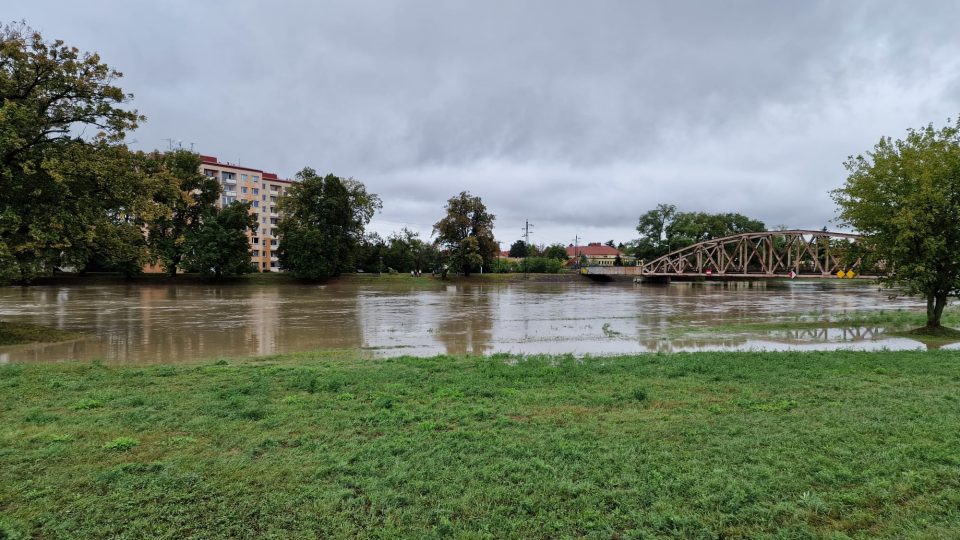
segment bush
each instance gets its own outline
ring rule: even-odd
[[[531,257],[524,260],[520,266],[520,270],[523,271],[525,266],[527,272],[534,273],[544,273],[555,274],[560,272],[562,268],[562,262],[559,260],[554,258],[536,257]]]

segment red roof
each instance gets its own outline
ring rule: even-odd
[[[287,180],[279,179],[275,173],[265,172],[263,170],[254,168],[240,166],[227,163],[220,163],[215,156],[200,155],[201,162],[205,164],[214,165],[231,168],[256,172],[261,173],[262,177],[269,180],[291,183],[291,181]]]
[[[586,246],[577,246],[569,245],[566,249],[567,255],[572,258],[582,255],[589,257],[594,256],[610,256],[623,255],[623,253],[615,248],[598,243],[591,243]]]

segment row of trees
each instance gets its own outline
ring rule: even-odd
[[[516,240],[510,247],[508,253],[509,257],[516,258],[521,258],[530,257],[555,259],[561,261],[565,261],[569,259],[566,248],[561,244],[553,244],[545,246],[540,246],[533,244],[528,245],[524,240]]]
[[[66,266],[76,269],[99,268],[135,273],[152,260],[172,273],[183,267],[220,275],[250,270],[245,231],[256,224],[243,204],[220,209],[214,205],[220,193],[218,183],[199,174],[199,157],[189,152],[153,153],[133,152],[123,144],[126,134],[145,118],[125,105],[132,98],[114,84],[123,75],[105,65],[96,54],[83,53],[59,41],[49,43],[22,23],[0,28],[0,282],[27,281]]]
[[[650,260],[696,243],[731,235],[750,232],[759,232],[767,229],[764,223],[737,213],[723,213],[713,214],[702,212],[680,212],[673,204],[661,204],[640,216],[637,228],[639,237],[631,246],[627,246],[638,259]]]

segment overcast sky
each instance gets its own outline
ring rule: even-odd
[[[960,2],[603,1],[339,1],[6,1],[2,12],[7,21],[23,19],[46,36],[94,52],[125,75],[120,83],[149,121],[130,136],[136,149],[166,148],[169,137],[225,160],[290,176],[304,166],[360,179],[385,202],[371,228],[384,235],[405,225],[428,236],[447,199],[464,189],[481,197],[496,217],[496,234],[506,247],[519,237],[525,218],[535,224],[535,243],[633,239],[638,215],[665,201],[685,210],[743,213],[772,225],[820,229],[836,216],[828,191],[843,183],[845,157],[869,150],[883,135],[902,136],[906,128],[944,122],[960,113]]]

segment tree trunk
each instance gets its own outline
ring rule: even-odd
[[[947,302],[947,294],[936,293],[938,294],[928,294],[927,299],[927,322],[926,327],[932,329],[941,328],[941,319],[942,313]]]

